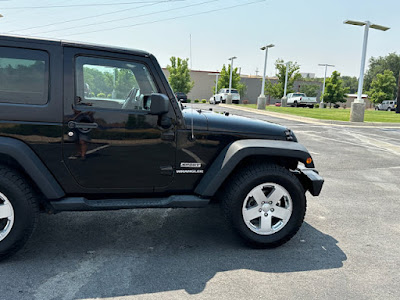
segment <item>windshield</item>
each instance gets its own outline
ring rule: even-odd
[[[231,93],[234,94],[238,94],[238,91],[234,89],[231,89]],[[229,89],[228,88],[226,92],[229,93]]]
[[[303,97],[306,95],[303,93],[297,93],[293,94],[293,97]]]

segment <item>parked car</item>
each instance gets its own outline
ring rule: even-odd
[[[314,162],[308,150],[298,142],[294,133],[284,126],[259,120],[202,110],[195,110],[183,107],[177,100],[155,57],[148,52],[72,42],[5,36],[0,36],[0,260],[10,256],[23,247],[35,229],[40,212],[53,214],[66,211],[90,211],[144,208],[204,207],[213,200],[219,202],[233,229],[247,244],[259,248],[277,247],[291,239],[301,227],[306,211],[306,193],[319,196],[324,181],[315,168]],[[109,88],[106,80],[96,82],[96,89],[101,91],[97,96],[85,94],[85,86],[93,71],[107,79],[113,72],[123,72],[132,86],[121,85],[108,97],[97,97]],[[110,235],[124,224],[115,219],[115,227],[101,234]]]
[[[218,91],[218,93],[213,96],[213,104],[221,103],[225,103],[229,92],[229,88],[223,88]],[[240,100],[240,95],[237,89],[231,89],[232,99],[232,103],[237,104],[239,104]]]
[[[317,101],[316,97],[307,97],[305,93],[289,93],[287,96],[287,104],[288,106],[299,107],[308,107],[313,108],[316,103],[317,105]]]
[[[181,92],[176,92],[175,95],[178,101],[183,102],[181,103],[186,103],[187,101],[187,95],[185,93]]]
[[[211,96],[209,99],[209,103],[212,104],[219,104],[220,102],[221,101],[216,101],[214,97],[215,96]]]
[[[397,103],[397,100],[384,100],[384,101],[376,106],[375,105],[375,110],[395,111]]]
[[[280,107],[281,107],[281,102],[277,102],[276,101],[275,106]]]

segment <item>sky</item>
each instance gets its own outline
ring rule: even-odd
[[[310,0],[115,0],[52,0],[0,0],[0,34],[20,35],[86,42],[144,50],[154,54],[163,68],[167,65],[171,56],[190,58],[189,64],[193,70],[220,71],[223,64],[229,64],[228,57],[236,56],[233,67],[241,67],[241,74],[253,75],[262,73],[265,54],[259,47],[272,43],[276,46],[268,51],[267,76],[275,75],[274,62],[279,58],[288,61],[297,62],[300,66],[300,72],[315,73],[319,78],[324,76],[324,68],[317,65],[326,63],[336,66],[328,69],[328,76],[334,69],[347,76],[359,76],[364,28],[343,24],[344,20],[370,21],[391,28],[387,32],[370,29],[368,43],[367,60],[371,57],[384,56],[392,52],[400,53],[400,19],[398,15],[400,8],[400,0],[338,0],[332,1]]]

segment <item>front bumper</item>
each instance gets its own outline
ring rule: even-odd
[[[316,170],[311,168],[301,167],[299,166],[296,170],[299,176],[301,181],[307,190],[314,196],[318,196],[321,192],[324,181],[324,179],[320,176]]]

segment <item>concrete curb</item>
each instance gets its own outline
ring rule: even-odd
[[[311,118],[287,114],[254,109],[240,106],[223,104],[219,104],[220,107],[230,108],[254,113],[257,114],[266,115],[270,116],[289,120],[302,122],[311,124],[322,125],[327,125],[349,127],[372,127],[393,128],[400,128],[400,123],[394,123],[372,122],[362,122],[358,123],[342,121],[328,120],[315,119]]]

